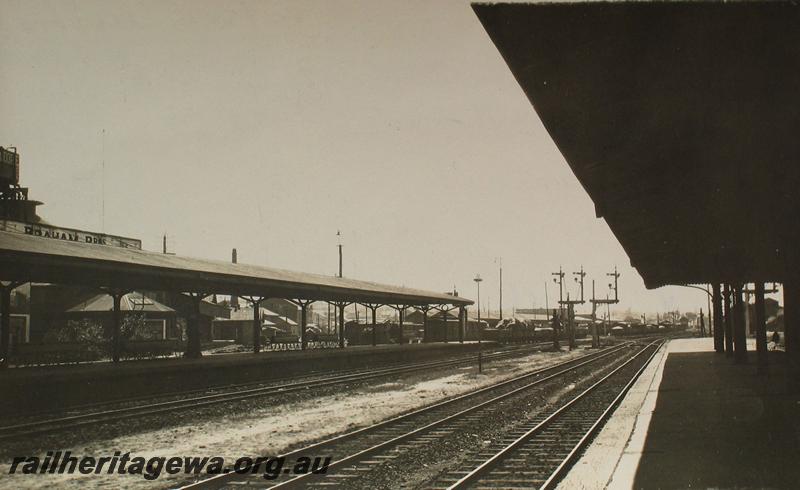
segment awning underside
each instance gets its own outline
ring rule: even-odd
[[[597,215],[604,218],[649,287],[673,284],[720,282],[782,281],[798,260],[800,171],[800,142],[797,132],[800,121],[800,7],[787,3],[629,3],[473,5],[476,13],[583,187],[595,203]]]

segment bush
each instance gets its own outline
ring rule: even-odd
[[[93,320],[83,319],[81,320],[69,320],[65,325],[58,328],[51,328],[44,333],[43,343],[74,343],[101,344],[106,341],[102,324]]]

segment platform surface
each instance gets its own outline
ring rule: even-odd
[[[486,343],[480,346],[475,342],[463,343],[441,343],[365,346],[354,346],[341,349],[321,349],[215,355],[197,359],[178,358],[134,361],[126,361],[118,363],[102,362],[88,364],[7,369],[0,372],[0,412],[17,413],[35,411],[63,411],[72,406],[194,390],[206,390],[213,387],[250,382],[258,382],[324,373],[389,365],[393,363],[408,363],[430,361],[477,352],[481,347],[484,351],[497,350],[497,345]]]
[[[713,352],[712,339],[675,339],[656,357],[590,447],[561,484],[560,488],[672,489],[699,488],[797,488],[800,483],[800,465],[796,462],[800,451],[800,399],[797,372],[789,368],[782,352],[770,352],[770,373],[766,376],[756,374],[754,344],[749,342],[749,365],[735,365],[730,357]]]
[[[448,342],[436,342],[421,344],[386,344],[375,346],[368,345],[350,346],[343,349],[335,348],[320,349],[271,351],[265,350],[258,354],[248,352],[208,355],[195,359],[178,357],[138,360],[125,360],[118,363],[106,362],[92,362],[88,363],[25,367],[13,367],[0,372],[0,379],[31,378],[59,376],[91,376],[101,373],[140,373],[190,367],[214,368],[222,366],[268,362],[291,362],[304,359],[345,357],[376,353],[390,355],[396,353],[415,353],[435,350],[450,351],[454,353],[477,350],[477,342]],[[484,342],[485,350],[496,349],[496,343]]]

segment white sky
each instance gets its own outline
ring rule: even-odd
[[[440,291],[458,288],[462,295],[475,299],[474,274],[482,274],[481,300],[497,307],[498,275],[496,257],[503,257],[505,308],[544,306],[544,281],[550,282],[550,306],[558,292],[549,275],[561,265],[570,273],[583,266],[605,296],[608,270],[620,269],[621,307],[647,311],[706,308],[704,293],[679,287],[648,291],[604,221],[595,218],[593,205],[571,172],[466,1],[373,2],[327,1],[0,1],[0,144],[17,146],[21,155],[21,177],[32,198],[46,202],[39,212],[52,224],[141,238],[146,249],[159,250],[166,231],[170,250],[182,255],[228,260],[232,246],[238,248],[240,262],[334,275],[337,269],[336,230],[343,232],[345,276]]]

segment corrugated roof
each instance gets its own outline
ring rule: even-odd
[[[465,298],[427,291],[363,281],[258,266],[169,255],[147,251],[85,244],[0,231],[0,268],[3,280],[34,281],[146,290],[200,291],[210,293],[263,296],[317,300],[333,300],[384,303],[468,305],[474,302]]]

